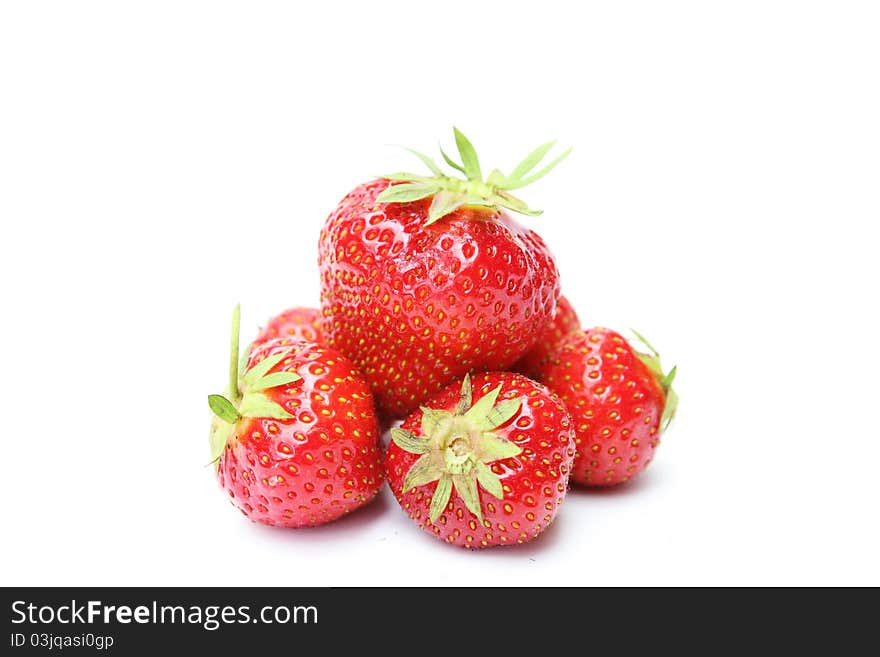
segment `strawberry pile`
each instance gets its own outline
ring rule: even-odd
[[[252,521],[286,527],[312,526],[334,520],[372,501],[386,479],[401,508],[419,527],[450,544],[471,548],[520,543],[536,538],[553,521],[564,501],[570,482],[588,487],[614,486],[630,480],[650,463],[662,435],[675,413],[678,398],[671,386],[677,369],[665,373],[656,350],[636,332],[632,341],[606,327],[583,328],[574,307],[560,294],[559,274],[553,255],[540,236],[507,214],[540,215],[511,193],[543,177],[568,155],[568,150],[541,168],[554,142],[536,148],[507,175],[496,169],[484,177],[472,142],[455,129],[459,162],[440,150],[445,162],[461,176],[447,175],[431,158],[414,151],[431,175],[399,172],[357,186],[326,219],[318,245],[321,309],[294,307],[271,319],[240,358],[238,309],[234,312],[228,386],[225,394],[208,396],[213,416],[209,441],[217,478],[234,506]],[[383,451],[380,428],[390,426],[390,442]]]

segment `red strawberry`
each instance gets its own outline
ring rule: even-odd
[[[385,463],[390,486],[400,505],[418,525],[446,542],[469,548],[479,548],[503,544],[523,543],[537,536],[552,522],[566,494],[567,482],[574,455],[573,434],[569,415],[557,397],[540,384],[518,374],[493,372],[476,375],[471,386],[470,376],[447,387],[406,419],[401,428],[394,428]]]
[[[651,461],[662,431],[666,429],[676,410],[678,399],[671,387],[677,368],[664,375],[657,351],[640,336],[636,335],[652,353],[648,354],[636,352],[620,334],[605,328],[594,328],[568,335],[555,356],[545,363],[540,372],[540,379],[562,399],[571,414],[576,436],[577,455],[572,472],[573,481],[590,486],[608,486],[627,481],[644,469]]]
[[[510,219],[504,208],[528,214],[538,214],[508,192],[540,178],[565,155],[535,174],[528,174],[554,144],[549,142],[528,156],[508,177],[495,170],[483,183],[478,160],[471,143],[456,129],[455,135],[464,164],[446,161],[467,175],[467,181],[446,176],[429,157],[417,154],[436,176],[430,177],[401,173],[361,185],[347,195],[326,221],[319,243],[324,337],[327,343],[352,359],[365,374],[381,411],[390,416],[402,417],[417,407],[419,402],[471,370],[507,369],[529,349],[552,318],[559,292],[558,272],[553,258],[539,235]]]
[[[350,361],[333,350],[317,344],[281,338],[253,347],[240,378],[238,374],[238,308],[234,315],[232,357],[230,367],[230,389],[225,396],[209,395],[209,404],[215,415],[211,430],[212,458],[216,461],[218,480],[233,502],[249,519],[266,524],[290,527],[309,526],[329,522],[369,502],[377,493],[383,478],[377,421],[368,387]]]
[[[292,339],[318,343],[322,343],[322,338],[320,326],[320,310],[313,308],[293,307],[272,318],[260,332],[252,344],[254,346],[273,339],[284,337]]]
[[[536,343],[511,369],[521,373],[531,378],[538,379],[541,365],[557,351],[566,337],[571,333],[581,329],[580,321],[573,307],[565,296],[560,296],[557,303],[556,312],[551,322],[545,329]]]

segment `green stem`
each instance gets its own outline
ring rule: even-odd
[[[229,379],[229,392],[230,400],[233,404],[237,404],[241,399],[238,383],[239,347],[240,319],[240,305],[236,305],[233,312],[232,319],[232,324],[230,352]]]

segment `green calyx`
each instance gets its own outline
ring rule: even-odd
[[[503,499],[504,492],[500,478],[487,465],[495,461],[516,456],[522,452],[522,448],[495,434],[493,430],[511,420],[521,408],[521,399],[506,399],[496,404],[502,386],[500,385],[472,404],[473,389],[469,376],[465,376],[461,390],[461,395],[454,414],[445,410],[421,407],[422,415],[419,435],[398,427],[391,429],[391,440],[402,450],[421,456],[410,468],[404,480],[404,491],[437,481],[429,512],[430,522],[435,522],[445,509],[454,489],[464,502],[466,507],[483,523],[479,491],[481,487],[498,499]]]
[[[251,417],[261,417],[279,419],[290,419],[294,417],[278,404],[265,395],[264,391],[279,386],[286,385],[302,379],[296,372],[285,371],[269,373],[271,369],[290,355],[290,349],[265,358],[245,371],[249,349],[240,360],[239,355],[240,307],[236,306],[233,312],[230,350],[229,381],[226,396],[213,394],[208,396],[208,404],[214,415],[210,435],[211,462],[217,462],[232,434],[235,426],[241,419]]]
[[[510,192],[528,185],[543,177],[570,154],[570,148],[539,170],[533,171],[557,142],[550,141],[535,149],[507,175],[495,168],[484,181],[477,153],[472,144],[457,128],[453,128],[456,143],[461,163],[455,161],[440,147],[443,160],[465,178],[445,174],[433,159],[417,151],[406,148],[426,165],[433,175],[427,176],[405,172],[401,172],[380,176],[385,179],[405,183],[388,187],[376,199],[382,203],[405,203],[433,196],[426,225],[433,223],[463,206],[479,206],[496,209],[503,208],[526,215],[539,215],[542,211],[529,208],[525,202],[514,196]]]
[[[635,352],[639,359],[651,370],[665,394],[665,404],[660,423],[662,432],[666,430],[674,417],[678,406],[679,398],[672,385],[677,372],[677,366],[672,367],[666,374],[662,367],[659,354],[647,339],[634,329],[629,329],[637,338],[651,353]]]

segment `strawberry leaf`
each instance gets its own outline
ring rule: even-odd
[[[466,419],[476,423],[485,418],[494,406],[503,384],[499,384],[496,388],[487,393],[476,402],[464,415]]]
[[[529,173],[544,157],[557,142],[554,140],[546,143],[540,146],[527,155],[513,170],[509,176],[508,180],[515,182],[520,180],[523,176]]]
[[[452,477],[449,475],[443,475],[438,481],[437,487],[431,501],[429,512],[429,518],[432,523],[436,521],[446,507],[449,501],[453,487],[452,482]]]
[[[488,492],[498,499],[503,499],[504,495],[503,487],[499,477],[485,464],[478,462],[475,467],[479,484]]]
[[[472,144],[463,133],[454,127],[453,130],[456,143],[462,162],[465,174],[469,180],[483,180],[478,157],[475,149]]]
[[[294,416],[289,413],[279,404],[261,393],[248,391],[243,397],[239,409],[241,415],[247,417],[259,417],[277,419],[281,420],[286,419],[292,419]]]
[[[448,490],[450,483],[470,512],[482,521],[480,487],[498,499],[503,499],[504,489],[500,477],[485,465],[494,461],[513,457],[523,453],[521,447],[489,431],[508,422],[516,416],[523,404],[523,397],[519,396],[496,403],[503,387],[502,382],[474,402],[473,385],[469,374],[462,379],[460,395],[454,412],[421,406],[421,436],[397,427],[391,430],[392,441],[401,449],[421,455],[410,468],[404,480],[404,492],[412,491],[413,487],[440,480],[431,501],[430,518],[434,523],[444,510],[451,495]]]
[[[400,147],[416,156],[437,176],[443,176],[443,172],[432,158],[416,150],[402,146]]]
[[[665,431],[674,417],[678,406],[679,398],[672,385],[677,373],[677,366],[673,367],[669,372],[664,374],[659,352],[641,333],[631,328],[630,330],[640,342],[652,352],[648,354],[633,350],[634,355],[645,364],[651,372],[662,389],[666,397],[664,408],[660,421],[661,431]]]
[[[425,225],[430,225],[442,218],[453,212],[465,204],[467,200],[467,196],[461,193],[442,190],[436,193],[430,206],[428,218]]]
[[[496,197],[489,198],[485,198],[472,194],[468,194],[466,198],[465,205],[479,206],[481,207],[496,208],[498,204],[493,199]]]
[[[663,379],[661,383],[665,390],[668,390],[671,386],[674,380],[677,373],[677,366],[674,366],[669,372]]]
[[[415,454],[423,454],[429,451],[427,439],[417,436],[411,432],[398,427],[391,428],[391,437],[393,442],[399,447],[405,451]]]
[[[403,487],[405,492],[414,488],[437,480],[442,476],[443,472],[441,468],[435,463],[435,459],[431,453],[426,453],[419,458],[413,465],[407,474],[405,478]]]
[[[485,183],[491,187],[501,188],[499,187],[507,180],[506,176],[497,168],[491,171]]]
[[[498,436],[492,433],[484,433],[481,438],[479,446],[479,455],[481,462],[487,463],[517,456],[522,453],[522,448],[512,442]]]
[[[216,463],[219,459],[223,452],[233,431],[233,425],[223,422],[212,422],[209,438],[209,444],[211,456],[211,463]]]
[[[412,183],[389,186],[375,199],[380,203],[404,203],[419,200],[430,196],[438,192],[439,186],[435,184],[419,183]]]
[[[645,345],[651,352],[655,357],[659,358],[660,354],[658,352],[648,340],[640,333],[634,329],[630,327],[630,331],[635,335],[637,339]]]
[[[506,192],[500,191],[493,197],[497,205],[509,209],[518,213],[525,214],[531,216],[538,216],[544,212],[540,210],[534,210],[528,207],[526,203],[520,199]]]
[[[453,175],[445,175],[433,159],[415,150],[406,149],[420,159],[430,170],[433,176],[423,176],[407,172],[394,173],[381,177],[405,184],[393,185],[381,192],[377,198],[382,203],[404,203],[434,195],[426,224],[432,224],[464,205],[491,208],[497,210],[503,208],[519,213],[532,216],[540,215],[542,211],[530,209],[526,203],[507,192],[527,185],[541,178],[568,156],[570,148],[538,172],[533,171],[557,142],[547,142],[530,153],[514,169],[510,176],[505,176],[501,170],[494,168],[484,182],[478,154],[470,141],[458,128],[453,128],[455,141],[462,163],[453,160],[440,145],[440,152],[447,165],[464,176],[463,180]]]
[[[431,178],[417,174],[406,172],[395,172],[395,173],[380,175],[376,177],[397,182],[415,182],[427,184],[434,182]]]
[[[472,396],[473,390],[469,372],[466,373],[462,382],[460,396],[455,413],[457,415],[464,415],[470,408],[472,404]]]
[[[482,525],[482,518],[480,502],[475,473],[472,470],[470,473],[452,475],[452,480],[458,494],[464,502],[466,507],[477,517]]]
[[[679,398],[676,392],[670,387],[666,397],[666,401],[660,422],[662,432],[666,430],[673,419],[677,410]]]
[[[239,420],[241,416],[232,403],[224,397],[220,395],[213,394],[208,396],[208,400],[209,406],[214,415],[228,424],[233,424]]]
[[[248,388],[253,392],[280,386],[299,381],[302,377],[294,372],[290,371],[282,371],[266,375],[257,381],[257,382]]]
[[[243,382],[248,389],[252,389],[257,383],[261,379],[275,366],[290,355],[292,348],[281,352],[276,353],[262,360],[249,369],[243,376]]]
[[[504,189],[509,190],[518,189],[529,185],[545,176],[571,153],[572,149],[569,148],[545,167],[539,171],[525,178],[521,178],[514,182],[505,185]]]
[[[421,425],[421,432],[423,436],[431,435],[436,430],[440,423],[444,418],[449,417],[449,413],[439,409],[432,409],[424,406],[419,408],[422,412]]]
[[[504,400],[491,409],[486,415],[483,421],[478,421],[479,428],[483,430],[490,430],[500,426],[507,422],[517,414],[522,404],[521,399],[516,398]]]
[[[440,151],[442,156],[444,160],[449,166],[458,171],[466,175],[466,172],[464,168],[449,157],[440,145]]]

